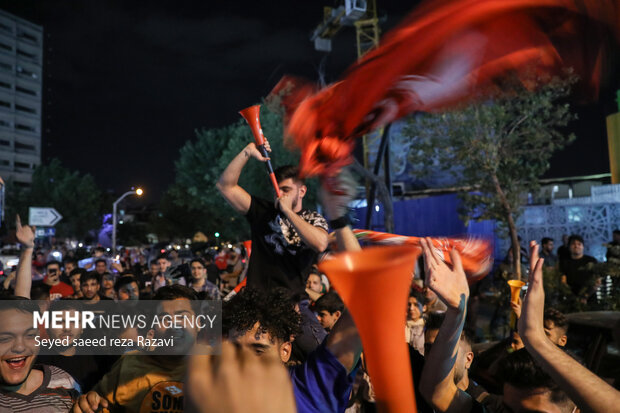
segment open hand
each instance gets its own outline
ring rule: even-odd
[[[530,273],[527,293],[524,299],[522,309],[522,314],[518,321],[518,330],[519,334],[526,345],[536,340],[545,339],[546,337],[544,330],[544,303],[543,274],[542,268],[544,263],[544,259],[539,257],[539,247],[536,241],[530,241]]]
[[[31,227],[27,225],[22,226],[20,217],[18,214],[16,217],[16,237],[19,243],[23,245],[26,248],[34,248],[34,243],[36,227]]]
[[[469,295],[469,287],[466,276],[464,272],[460,256],[456,250],[451,250],[450,255],[453,265],[451,269],[443,260],[438,250],[433,247],[432,242],[430,238],[420,239],[420,241],[424,255],[425,268],[427,280],[427,284],[449,308],[465,311],[466,305]]]

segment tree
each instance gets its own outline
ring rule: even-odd
[[[187,142],[181,149],[175,165],[176,173],[175,184],[170,188],[169,193],[176,205],[183,208],[192,215],[198,211],[203,218],[194,223],[196,231],[201,230],[209,235],[219,231],[224,239],[244,240],[249,236],[249,227],[245,219],[237,214],[225,201],[216,189],[215,184],[230,161],[249,143],[254,139],[246,122],[241,118],[233,124],[222,128],[196,130],[196,140]],[[270,105],[262,105],[260,117],[262,128],[272,147],[271,157],[274,168],[286,164],[297,164],[299,160],[298,154],[288,151],[283,144],[283,132],[282,113],[278,106]],[[251,160],[245,167],[240,179],[240,185],[252,194],[271,199],[273,192],[264,164]],[[317,184],[315,180],[309,180],[305,206],[311,207],[315,204]]]
[[[569,95],[571,85],[577,80],[569,73],[566,77],[549,79],[534,92],[521,90],[514,94],[476,103],[461,109],[440,114],[416,116],[409,123],[404,132],[416,140],[408,157],[416,165],[420,165],[423,175],[439,168],[454,173],[458,186],[469,189],[458,194],[462,201],[462,218],[467,222],[471,219],[481,220],[493,218],[506,226],[511,240],[514,271],[519,280],[521,276],[520,261],[520,250],[517,234],[516,220],[521,212],[524,194],[536,191],[539,187],[539,178],[549,167],[549,161],[553,153],[574,140],[574,136],[562,133],[561,129],[576,117],[571,112],[568,104],[561,101]]]
[[[76,171],[71,171],[65,168],[58,159],[52,159],[48,165],[41,165],[36,168],[33,174],[32,185],[28,188],[18,188],[13,185],[9,186],[7,201],[7,218],[11,221],[16,213],[20,214],[25,223],[28,213],[28,207],[53,207],[64,217],[56,226],[58,237],[75,237],[83,239],[90,230],[99,228],[101,224],[101,206],[102,194],[91,175],[83,175]]]

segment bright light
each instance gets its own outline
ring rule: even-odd
[[[119,224],[123,224],[125,222],[123,220],[119,220]]]
[[[380,209],[379,205],[376,205],[375,207],[375,211],[378,212],[380,211]]]
[[[83,243],[80,243],[79,242],[78,247],[82,248],[83,247]]]
[[[232,248],[232,245],[230,244],[227,245],[228,248]]]
[[[110,250],[110,248],[105,249],[109,252]]]
[[[135,192],[137,194],[135,195],[141,196],[143,194],[143,190],[141,188],[137,188]]]
[[[217,232],[214,234],[216,238],[219,238],[220,234],[221,233]]]

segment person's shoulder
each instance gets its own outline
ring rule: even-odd
[[[596,263],[599,261],[597,259],[592,256],[586,255],[584,255],[586,262],[591,263],[589,262]]]
[[[61,388],[68,389],[79,389],[79,386],[73,377],[67,372],[61,368],[56,366],[50,365],[41,365],[46,376],[49,371],[49,382],[46,388],[55,389]]]

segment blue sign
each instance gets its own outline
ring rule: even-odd
[[[44,237],[55,236],[55,228],[51,227],[47,227],[49,228],[37,228],[36,231],[36,237],[40,238]]]

